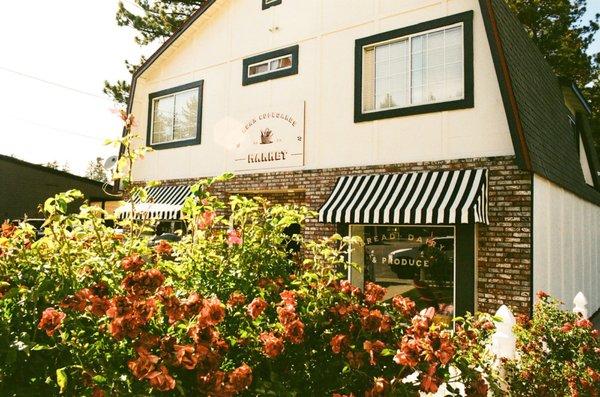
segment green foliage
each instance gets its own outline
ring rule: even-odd
[[[163,41],[170,37],[185,21],[195,11],[207,1],[205,0],[132,0],[124,3],[120,1],[116,17],[117,25],[132,28],[138,32],[135,40],[141,47],[157,41]],[[127,106],[129,98],[130,85],[128,81],[118,80],[113,83],[105,81],[103,91],[116,102]],[[125,64],[129,72],[133,74],[137,68],[146,61],[143,56],[137,63],[131,63],[126,60]]]
[[[600,334],[598,330],[594,330],[591,322],[574,314],[560,309],[560,302],[542,293],[535,309],[535,314],[532,320],[522,319],[516,329],[519,356],[517,360],[508,361],[504,364],[507,371],[507,383],[515,395],[524,396],[596,396],[600,386]]]

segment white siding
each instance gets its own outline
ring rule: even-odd
[[[588,310],[590,315],[600,308],[600,207],[586,201],[543,178],[536,175],[534,178],[533,237],[534,254],[533,255],[534,291],[544,290],[564,301],[567,308],[571,309],[573,299],[578,291],[582,291],[589,301]]]
[[[134,167],[134,179],[139,180],[194,178],[228,172],[228,133],[241,115],[254,110],[262,110],[276,103],[306,101],[305,165],[303,169],[425,161],[514,154],[487,38],[477,0],[284,0],[281,5],[262,11],[260,0],[219,0],[152,65],[138,80],[132,111],[138,120],[138,145],[145,144],[148,104],[148,94],[201,79],[205,80],[202,137],[202,142],[199,146],[154,151]],[[405,117],[370,122],[354,123],[354,48],[356,39],[462,12],[474,10],[474,85],[475,108]],[[242,62],[243,58],[296,44],[300,46],[299,75],[242,87]]]

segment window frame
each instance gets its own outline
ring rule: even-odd
[[[200,80],[194,82],[159,91],[149,94],[148,111],[148,119],[146,145],[156,150],[168,149],[173,148],[196,145],[201,144],[202,117],[203,99],[203,92],[204,80]],[[153,129],[154,109],[154,102],[158,99],[170,96],[174,96],[180,93],[193,90],[198,89],[198,104],[197,115],[196,136],[193,138],[176,140],[162,143],[153,143],[152,140]]]
[[[273,0],[269,2],[269,0],[262,0],[262,10],[265,10],[272,7],[282,4],[282,0]]]
[[[436,228],[442,227],[453,228],[454,232],[454,289],[453,293],[454,315],[459,316],[465,315],[467,312],[474,313],[477,308],[477,290],[478,286],[476,270],[478,254],[477,241],[477,225],[472,224],[439,224],[435,225],[431,224],[338,224],[336,228],[337,232],[342,235],[353,236],[352,231],[352,226],[373,227],[413,227]],[[348,249],[345,253],[345,257],[348,261],[352,262],[352,250]],[[348,267],[347,274],[347,280],[352,282],[351,271],[357,271]],[[362,288],[365,286],[358,286]]]
[[[474,108],[474,97],[473,42],[473,10],[446,17],[358,39],[355,43],[355,82],[354,115],[355,123],[369,121],[427,113],[470,108]],[[410,37],[439,29],[448,28],[459,24],[463,26],[463,45],[464,97],[461,99],[444,101],[380,110],[363,111],[363,56],[365,47],[371,47],[388,42],[400,41],[404,39],[410,39]]]
[[[280,78],[298,74],[299,56],[299,45],[293,46],[273,51],[248,58],[243,60],[242,77],[242,85],[245,86],[266,81]],[[261,74],[250,77],[249,74],[249,67],[266,62],[282,58],[287,56],[292,56],[292,63],[291,67]]]

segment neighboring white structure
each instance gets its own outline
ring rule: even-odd
[[[522,312],[531,309],[535,290],[544,289],[566,300],[581,289],[589,299],[590,312],[600,309],[598,228],[600,221],[599,169],[587,122],[589,107],[575,86],[559,82],[502,0],[208,0],[134,75],[129,111],[137,117],[138,146],[149,145],[156,149],[133,167],[136,182],[157,180],[178,186],[233,170],[239,177],[222,187],[222,194],[260,194],[278,202],[304,204],[320,211],[320,220],[309,223],[303,232],[311,238],[337,232],[359,234],[368,244],[350,258],[363,266],[365,272],[348,275],[358,285],[365,279],[388,283],[392,292],[405,293],[448,314],[476,309],[494,311],[503,302]],[[166,219],[177,218],[182,198],[168,192],[187,191],[166,186],[147,206],[150,215]]]

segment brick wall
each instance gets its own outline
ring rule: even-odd
[[[395,173],[440,170],[453,170],[469,168],[489,168],[489,225],[478,225],[477,286],[477,306],[480,311],[494,312],[502,304],[507,304],[517,312],[526,313],[530,312],[532,273],[532,245],[531,231],[532,209],[532,183],[531,174],[518,169],[513,156],[504,157],[482,158],[372,166],[246,174],[236,176],[233,180],[216,186],[215,192],[223,197],[233,194],[261,195],[276,203],[303,204],[316,211],[328,199],[338,178],[343,175],[374,173]],[[304,233],[306,238],[315,239],[333,234],[336,230],[335,225],[320,224],[314,219],[308,222]],[[192,180],[175,180],[164,183],[190,183]]]

